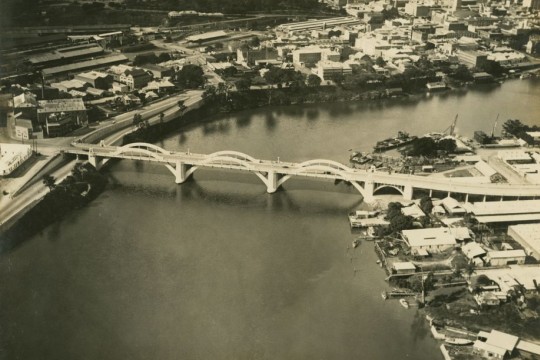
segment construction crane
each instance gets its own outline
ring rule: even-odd
[[[455,134],[455,130],[457,122],[458,116],[458,114],[457,113],[453,122],[449,127],[445,129],[443,133],[447,133],[447,131],[449,135],[454,136]]]
[[[492,140],[494,138],[495,130],[498,123],[499,114],[498,112],[493,128],[492,129],[491,136]]]

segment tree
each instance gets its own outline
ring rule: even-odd
[[[442,139],[437,142],[437,149],[440,150],[444,151],[447,153],[454,153],[457,147],[456,143],[454,139]]]
[[[412,147],[408,150],[407,155],[412,156],[435,156],[437,151],[437,145],[434,139],[430,137],[420,137],[422,138],[415,139],[412,143]]]
[[[182,113],[187,109],[187,106],[185,104],[185,100],[179,100],[178,103],[177,102],[179,108]]]
[[[340,73],[335,73],[337,74],[333,75],[332,79],[335,83],[336,85],[341,86],[343,83],[345,79],[345,77],[344,75]]]
[[[386,65],[386,61],[380,56],[376,58],[375,63],[376,65],[380,67],[384,67]]]
[[[42,181],[44,185],[48,187],[51,192],[56,186],[55,181],[56,183],[56,179],[51,175],[47,174],[43,176]]]
[[[238,91],[246,91],[250,89],[251,85],[251,79],[247,77],[245,77],[240,79],[235,82],[235,85]]]
[[[259,47],[260,45],[260,39],[257,37],[255,37],[250,40],[249,45],[252,47]]]
[[[314,74],[310,74],[307,78],[307,82],[308,86],[312,87],[316,87],[320,86],[322,79],[321,81],[320,77]]]
[[[397,202],[390,202],[388,205],[387,209],[387,213],[385,218],[390,221],[395,217],[402,214],[401,209],[403,207],[401,203]]]
[[[510,134],[516,136],[521,133],[528,130],[528,127],[521,122],[520,120],[516,119],[509,119],[502,126],[505,133]]]
[[[461,64],[460,64],[456,70],[454,72],[453,76],[455,79],[465,81],[469,81],[473,79],[473,77],[471,72],[465,65]]]
[[[420,207],[423,212],[427,215],[431,214],[433,208],[433,204],[431,198],[428,196],[424,196],[420,201]]]
[[[181,70],[177,72],[175,77],[178,84],[186,88],[197,88],[201,86],[205,83],[204,72],[200,66],[191,64],[188,64],[183,66]]]
[[[157,57],[157,61],[160,63],[165,62],[171,60],[171,57],[169,53],[162,53]]]
[[[413,224],[414,222],[412,217],[410,216],[406,216],[402,214],[396,216],[390,220],[389,230],[393,233],[397,233],[402,231],[403,230],[411,229],[413,228]]]
[[[131,122],[135,125],[139,125],[142,122],[143,118],[142,120],[142,115],[138,113],[136,113],[133,117],[133,122]]]

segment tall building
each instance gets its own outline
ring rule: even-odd
[[[460,9],[461,9],[462,5],[462,1],[460,0],[453,0],[452,7],[452,11],[454,12]]]

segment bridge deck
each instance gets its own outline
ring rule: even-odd
[[[531,197],[540,196],[540,185],[530,184],[492,183],[479,184],[467,182],[467,178],[452,178],[434,177],[382,172],[367,170],[355,169],[333,161],[322,159],[296,163],[256,159],[248,155],[236,152],[220,152],[212,154],[202,154],[167,151],[153,145],[140,143],[136,145],[132,144],[123,147],[107,146],[94,146],[86,144],[79,144],[75,147],[67,148],[62,151],[66,153],[96,157],[106,159],[112,158],[138,160],[167,164],[173,166],[180,163],[194,167],[206,167],[239,170],[262,174],[273,173],[283,176],[299,176],[317,178],[339,179],[351,182],[381,184],[387,186],[393,186],[402,189],[406,187],[455,193],[471,194],[492,196]]]

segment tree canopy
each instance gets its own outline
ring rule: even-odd
[[[191,64],[183,65],[182,69],[175,74],[175,78],[177,83],[181,86],[185,88],[197,88],[205,84],[204,72],[200,66]]]

